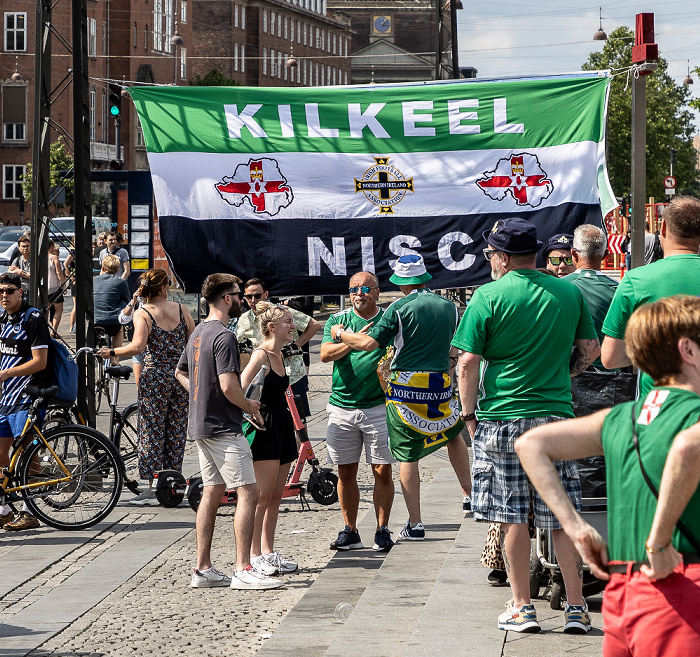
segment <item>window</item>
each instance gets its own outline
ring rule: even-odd
[[[3,165],[3,198],[6,200],[19,200],[22,196],[21,182],[25,172],[25,166],[21,165]]]
[[[336,33],[333,33],[332,38],[332,50],[333,54],[336,54],[336,40],[337,36]]]
[[[332,84],[335,85],[337,84],[336,74],[336,70],[337,69],[333,68],[332,73]]]
[[[240,49],[240,68],[241,72],[245,72],[245,45],[241,44]]]
[[[239,5],[235,3],[234,8],[234,27],[237,28],[239,27]]]
[[[302,81],[305,86],[307,82],[307,61],[305,58],[303,61],[303,77]]]
[[[135,141],[135,146],[138,148],[145,148],[145,142],[143,136],[143,132],[139,117],[137,112],[136,114]]]
[[[315,64],[315,85],[318,86],[319,84],[319,64],[317,61]]]
[[[299,70],[295,67],[290,67],[289,70],[289,78],[291,82],[294,82],[295,80],[295,70]]]
[[[242,5],[241,10],[241,29],[245,30],[246,22],[246,7]]]
[[[138,23],[134,22],[133,31],[133,47],[136,48],[137,46],[137,24]]]
[[[270,34],[275,37],[276,20],[276,16],[275,12],[270,12]]]
[[[291,43],[294,43],[295,39],[295,23],[294,19],[289,20],[291,24],[290,37]]]
[[[344,73],[344,84],[347,85],[348,83],[348,74],[346,70]]]
[[[330,86],[331,82],[331,68],[332,67],[328,66],[326,68],[326,85],[329,86]]]
[[[164,16],[165,23],[164,26],[163,49],[165,53],[173,53],[173,46],[170,41],[171,37],[173,36],[174,8],[174,0],[165,0],[164,5],[165,9]]]
[[[154,0],[154,5],[153,14],[154,18],[153,25],[153,49],[156,51],[162,51],[163,47],[163,23],[162,4],[163,0]]]
[[[268,62],[267,59],[267,48],[263,47],[262,68],[262,74],[266,76],[268,72],[267,67]]]
[[[27,84],[6,84],[2,86],[2,114],[3,128],[2,135],[3,141],[26,141],[26,118]]]
[[[95,142],[96,132],[96,92],[94,88],[89,91],[89,126],[90,142]]]
[[[102,55],[107,55],[107,46],[108,42],[107,31],[107,27],[106,22],[102,22]],[[136,43],[134,45],[136,48]]]
[[[239,69],[239,45],[238,43],[234,43],[234,71],[238,71]]]
[[[4,17],[4,51],[23,52],[27,50],[27,12],[5,12]]]
[[[277,35],[282,38],[282,15],[278,13],[277,18]]]
[[[320,46],[321,42],[321,32],[319,28],[316,28],[316,35],[315,46],[317,50],[318,49],[322,46]]]
[[[180,49],[180,77],[184,80],[186,80],[187,74],[187,53],[186,48],[182,47]]]
[[[288,18],[286,15],[284,18],[284,39],[287,40],[288,38]]]
[[[348,55],[348,45],[349,39],[345,38],[344,41],[344,56],[347,57]]]
[[[297,21],[297,39],[296,39],[298,43],[301,43],[301,25],[300,21]]]
[[[289,70],[287,66],[286,67],[286,62],[289,56],[285,53],[283,57],[281,57],[281,62],[283,59],[284,63],[283,68],[284,72],[283,74],[284,80],[288,80],[288,72]]]
[[[307,25],[305,22],[303,25],[303,44],[306,45],[307,45]]]
[[[263,10],[263,33],[267,33],[268,25],[268,14],[267,10]]]
[[[97,53],[96,42],[96,19],[88,18],[88,57],[95,58]]]
[[[108,94],[106,89],[102,89],[102,103],[101,126],[101,143],[107,143],[108,141],[108,100]]]
[[[180,5],[180,22],[183,23],[187,23],[187,4],[185,0],[181,0]]]
[[[276,63],[276,53],[274,49],[270,49],[270,77],[275,77]]]
[[[283,70],[286,71],[286,66],[284,66],[285,62],[283,60],[283,56],[281,51],[278,51],[277,77],[281,78]]]
[[[144,30],[144,51],[148,51],[148,43],[149,31],[148,24],[146,24]]]

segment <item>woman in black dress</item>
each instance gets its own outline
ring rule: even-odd
[[[292,572],[298,568],[297,564],[283,558],[274,549],[274,537],[281,500],[291,464],[297,457],[297,448],[292,417],[287,405],[285,393],[289,385],[289,379],[285,371],[281,348],[293,339],[294,325],[291,314],[287,309],[265,302],[258,302],[258,315],[264,340],[251,354],[251,359],[241,375],[241,387],[245,391],[262,366],[266,366],[260,413],[264,421],[265,430],[261,431],[248,421],[244,422],[243,431],[251,445],[256,479],[259,491],[251,549],[251,564],[257,570],[267,575]]]

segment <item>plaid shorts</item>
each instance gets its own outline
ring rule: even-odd
[[[498,421],[480,421],[473,442],[474,450],[472,504],[475,519],[481,521],[521,524],[527,524],[530,499],[532,493],[536,526],[544,530],[561,530],[561,525],[531,484],[514,449],[515,440],[531,428],[564,419],[556,416],[526,418]],[[559,461],[554,464],[559,474],[562,485],[572,503],[579,512],[581,507],[581,490],[577,465],[572,461]]]

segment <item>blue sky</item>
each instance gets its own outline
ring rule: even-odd
[[[599,5],[588,5],[575,0],[554,0],[550,2],[503,0],[488,3],[463,0],[464,8],[458,12],[459,66],[472,66],[478,69],[478,78],[512,75],[539,75],[577,71],[592,52],[602,50],[604,43],[591,40],[599,25]],[[608,35],[617,27],[624,25],[634,30],[635,14],[643,12],[655,13],[655,38],[661,56],[667,60],[669,73],[679,85],[686,76],[690,59],[690,69],[700,66],[700,0],[672,0],[654,1],[634,0],[615,0],[602,4],[602,27]],[[700,98],[700,79],[693,74],[692,98]],[[696,113],[696,127],[700,125]]]

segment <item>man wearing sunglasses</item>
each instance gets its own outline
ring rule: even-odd
[[[388,447],[388,441],[384,393],[377,375],[377,366],[387,350],[379,348],[369,351],[355,351],[331,335],[333,325],[340,325],[346,330],[364,334],[381,319],[384,310],[377,306],[379,291],[378,279],[371,272],[359,272],[350,279],[350,308],[330,316],[325,325],[321,353],[321,362],[333,362],[332,390],[328,405],[327,450],[328,462],[338,466],[339,480],[338,494],[345,527],[331,545],[331,549],[341,550],[358,549],[363,547],[356,525],[360,495],[357,483],[357,473],[363,445],[367,463],[371,464],[374,480],[373,497],[377,522],[373,550],[388,551],[394,545],[388,527],[394,492],[391,464],[395,462]]]
[[[49,330],[45,317],[36,309],[25,318],[29,305],[22,301],[22,280],[18,274],[9,272],[0,275],[0,304],[4,310],[0,316],[0,382],[2,389],[0,396],[0,467],[9,466],[9,453],[14,437],[21,434],[32,401],[23,391],[28,384],[46,387],[51,385],[52,373],[46,370],[49,345]],[[17,531],[39,527],[39,523],[24,504],[19,515],[15,519],[9,505],[0,505],[0,524],[5,530]],[[39,411],[42,418],[44,411]]]
[[[473,295],[451,344],[464,352],[460,357],[459,384],[462,412],[474,444],[473,485],[473,508],[476,521],[500,523],[500,543],[513,596],[498,619],[498,629],[532,633],[541,630],[530,598],[529,577],[530,541],[528,526],[530,498],[529,483],[515,452],[515,440],[531,427],[573,417],[570,378],[585,370],[600,352],[599,343],[588,308],[580,290],[570,283],[536,270],[536,254],[541,245],[533,223],[521,218],[500,219],[482,236],[489,246],[483,251],[491,265],[493,282],[480,287]],[[584,633],[592,627],[582,595],[582,561],[552,513],[536,494],[533,498],[536,526],[553,532],[553,538],[567,593],[565,633]],[[580,507],[581,491],[578,472],[574,463],[560,462],[557,473],[574,505]],[[573,346],[575,356],[569,362]]]
[[[244,287],[244,297],[252,309],[241,315],[236,328],[236,335],[239,341],[247,339],[251,340],[253,347],[257,347],[264,340],[259,321],[255,312],[258,302],[268,300],[269,292],[264,282],[256,277],[247,281]],[[309,388],[307,370],[301,355],[294,355],[284,359],[285,366],[293,393],[300,396],[305,417],[310,416],[310,411],[307,394]],[[300,347],[306,344],[321,328],[320,323],[303,313],[289,307],[294,323],[295,329],[293,343]],[[244,359],[243,366],[248,362]]]
[[[546,268],[560,278],[574,272],[575,267],[572,255],[573,235],[567,234],[555,234],[549,241],[543,250],[543,256],[546,262]]]

